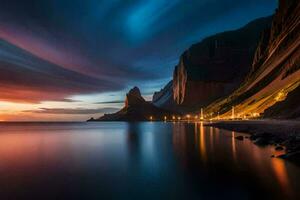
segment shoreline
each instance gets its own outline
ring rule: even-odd
[[[273,145],[275,149],[279,151],[285,148],[287,153],[278,157],[293,161],[300,166],[300,120],[278,120],[264,119],[266,120],[228,121],[221,121],[208,123],[203,126],[209,126],[222,129],[233,131],[246,133],[250,135],[249,139],[253,141],[257,145],[264,146],[269,145]],[[243,137],[238,137],[235,139],[243,140]]]

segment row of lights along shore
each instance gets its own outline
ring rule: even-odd
[[[234,107],[232,107],[232,113],[230,117],[220,117],[220,116],[218,112],[217,117],[213,118],[209,117],[208,119],[203,113],[203,109],[201,109],[201,111],[200,115],[194,115],[188,114],[184,116],[174,116],[176,115],[170,116],[165,116],[162,118],[158,117],[156,120],[153,116],[148,117],[150,118],[148,119],[151,121],[161,121],[159,120],[163,119],[163,121],[198,121],[198,120],[202,121],[207,120],[211,121],[216,120],[248,120],[249,118],[253,118],[252,119],[260,117],[260,114],[258,113],[251,113],[249,116],[244,114],[242,118],[241,115],[237,115],[236,116]]]
[[[174,121],[189,120],[197,120],[200,118],[197,115],[193,117],[194,116],[188,115],[187,115],[183,117],[181,116],[170,116],[172,117],[164,116],[163,119],[165,121]],[[152,116],[150,116],[149,119],[151,121],[160,120],[162,119],[156,119]]]

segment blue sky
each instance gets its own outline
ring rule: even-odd
[[[89,115],[98,116],[105,112],[117,110],[123,103],[111,103],[124,100],[124,95],[129,88],[136,85],[140,87],[143,94],[150,99],[150,94],[164,86],[171,78],[174,67],[178,61],[180,54],[192,44],[200,41],[205,37],[222,31],[236,29],[257,18],[270,15],[274,12],[277,5],[277,0],[163,0],[133,0],[129,1],[119,0],[31,0],[24,1],[11,0],[1,0],[0,15],[0,67],[3,72],[0,76],[0,84],[6,89],[1,89],[0,106],[0,112],[4,113],[7,104],[18,104],[19,110],[11,113],[7,119],[11,119],[22,114],[21,120],[29,118],[33,120],[39,119],[46,120],[58,119],[63,120],[83,120]],[[75,109],[74,111],[67,110],[64,114],[62,108]],[[28,115],[32,111],[35,117]],[[82,109],[89,109],[85,113]]]

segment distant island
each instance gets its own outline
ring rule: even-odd
[[[91,118],[91,119],[87,121],[145,121],[154,120],[156,121],[169,119],[172,115],[178,114],[178,113],[170,111],[157,107],[150,102],[147,102],[142,96],[140,91],[138,87],[133,87],[126,95],[125,106],[119,111],[115,113],[111,114],[106,114],[100,118],[96,119]]]

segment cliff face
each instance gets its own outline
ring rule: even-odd
[[[252,73],[259,71],[258,67],[265,67],[264,62],[271,56],[279,56],[285,48],[291,45],[291,41],[297,39],[299,32],[299,17],[299,11],[295,10],[299,6],[299,2],[294,0],[287,1],[279,0],[279,6],[273,18],[272,25],[270,28],[265,30],[262,36],[256,51],[252,66]]]
[[[280,0],[278,9],[277,9],[273,19],[272,25],[269,29],[264,31],[258,46],[256,50],[251,70],[247,77],[246,81],[233,93],[227,98],[212,104],[206,108],[207,112],[214,113],[218,112],[223,113],[223,117],[230,116],[230,110],[231,106],[235,106],[235,109],[239,116],[249,115],[256,113],[263,113],[267,108],[269,113],[271,113],[269,108],[278,103],[285,100],[289,93],[296,89],[300,83],[300,74],[299,70],[300,66],[300,1],[296,0],[284,1],[286,0]],[[276,113],[272,112],[272,116],[276,116]],[[285,104],[285,109],[289,106]]]
[[[269,118],[288,119],[300,118],[300,108],[299,104],[300,96],[300,87],[298,87],[294,90],[293,90],[289,93],[284,101],[280,101],[276,103],[272,106],[268,108],[264,111],[264,117]]]
[[[152,103],[156,106],[160,108],[165,108],[163,109],[169,110],[175,112],[183,113],[184,111],[184,107],[182,107],[179,105],[177,105],[173,98],[173,81],[170,81],[165,87],[158,92],[155,92],[153,96]]]
[[[152,100],[153,103],[158,106],[163,106],[169,99],[169,98],[173,96],[172,87],[173,89],[173,81],[170,81],[165,87],[158,92],[154,92]]]
[[[237,88],[251,68],[252,61],[261,32],[270,26],[272,18],[268,17],[256,20],[237,30],[221,33],[205,39],[201,42],[192,46],[192,47],[183,53],[178,64],[175,68],[173,75],[173,81],[169,82],[160,92],[156,92],[153,97],[153,104],[159,107],[174,111],[187,112],[195,111],[195,109],[207,105],[217,99],[225,96]]]
[[[238,86],[246,75],[250,70],[255,48],[259,40],[261,32],[270,24],[272,18],[262,18],[254,21],[242,28],[237,30],[221,33],[205,39],[201,42],[192,46],[192,47],[183,53],[178,64],[175,68],[173,76],[173,97],[175,102],[179,105],[191,107],[199,106],[204,106],[215,100],[228,94],[238,87]]]

